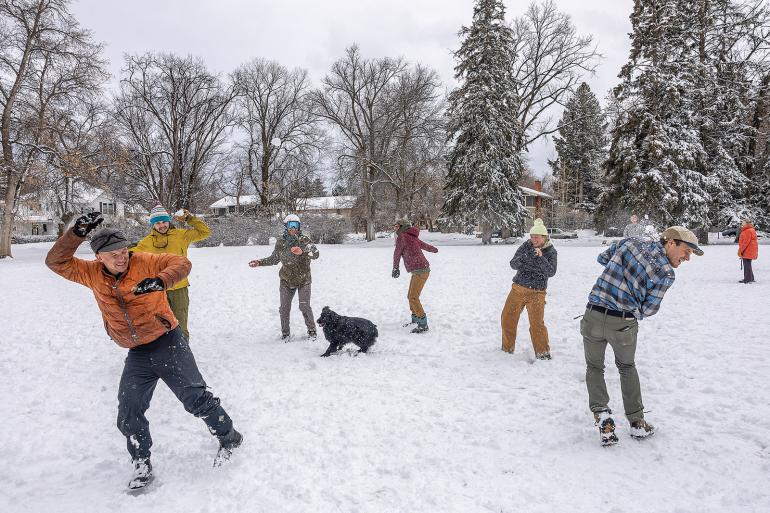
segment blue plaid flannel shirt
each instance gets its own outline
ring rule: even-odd
[[[599,255],[597,261],[606,267],[597,280],[589,296],[589,303],[613,310],[632,313],[638,320],[654,315],[658,311],[664,295],[675,279],[674,270],[667,258],[663,245],[659,242],[649,242],[636,238],[627,238],[614,243],[605,251]]]

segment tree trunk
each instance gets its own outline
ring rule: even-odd
[[[2,221],[0,221],[1,228],[0,235],[0,258],[12,257],[11,240],[11,236],[13,227],[15,202],[16,196],[15,192],[17,187],[17,178],[14,173],[10,173],[5,196],[5,202],[2,214]]]
[[[694,234],[695,234],[698,240],[701,245],[707,245],[709,244],[708,239],[708,229],[703,227],[701,227],[694,230]]]
[[[491,224],[487,221],[482,221],[481,225],[482,233],[482,245],[492,244],[492,228]]]

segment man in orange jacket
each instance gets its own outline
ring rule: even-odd
[[[752,267],[752,261],[758,259],[758,241],[756,232],[752,224],[749,219],[743,219],[739,240],[738,256],[742,259],[742,263],[744,272],[744,279],[739,281],[739,283],[749,284],[755,282]]]
[[[74,258],[74,253],[87,236],[103,221],[100,213],[96,212],[79,217],[72,228],[56,242],[46,257],[46,265],[60,276],[90,288],[101,311],[107,333],[119,346],[129,349],[119,386],[118,427],[127,440],[127,448],[133,460],[134,472],[128,486],[131,491],[143,488],[153,480],[150,452],[152,442],[146,413],[158,379],[162,379],[190,413],[204,420],[210,432],[218,438],[220,446],[213,465],[218,466],[229,458],[233,449],[241,444],[242,436],[233,427],[231,420],[216,397],[207,389],[188,344],[169,305],[165,291],[190,273],[191,263],[186,257],[170,254],[128,253],[129,242],[120,231],[108,228],[101,229],[92,236],[90,243],[96,259],[91,261]]]

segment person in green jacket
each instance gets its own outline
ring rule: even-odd
[[[190,214],[187,210],[183,209],[175,213],[174,219],[182,223],[186,223],[193,228],[176,228],[171,225],[171,217],[162,205],[157,204],[150,212],[151,233],[138,242],[130,251],[158,254],[164,253],[186,256],[191,243],[209,238],[211,231],[203,220]],[[185,278],[166,291],[169,304],[179,323],[181,330],[189,341],[188,321],[189,305],[189,296],[188,292],[189,280]]]
[[[282,266],[279,272],[280,284],[279,292],[280,296],[280,306],[279,310],[282,334],[282,338],[286,343],[290,338],[290,315],[291,305],[295,292],[299,294],[299,308],[303,315],[307,329],[308,337],[312,340],[316,338],[317,334],[314,316],[310,305],[311,285],[310,261],[319,258],[319,251],[309,238],[301,232],[299,216],[291,214],[284,219],[285,229],[282,237],[277,239],[273,253],[267,258],[249,261],[249,267],[256,267],[276,265],[280,262]]]

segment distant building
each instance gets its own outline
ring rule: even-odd
[[[43,190],[38,192],[27,194],[20,198],[12,233],[20,235],[57,235],[58,227],[63,221],[60,215],[63,215],[59,200],[51,190]],[[104,214],[106,224],[117,218],[131,219],[142,223],[148,214],[147,210],[140,205],[130,205],[119,199],[109,191],[81,183],[74,185],[71,193],[72,197],[69,202],[71,212],[77,215],[97,211]]]
[[[306,214],[339,215],[347,218],[351,217],[354,204],[357,196],[328,196],[326,197],[314,197],[297,199],[295,212],[299,215]],[[243,214],[253,209],[259,202],[259,197],[255,195],[243,195],[238,197],[226,196],[211,204],[209,208],[212,215],[218,217]]]

